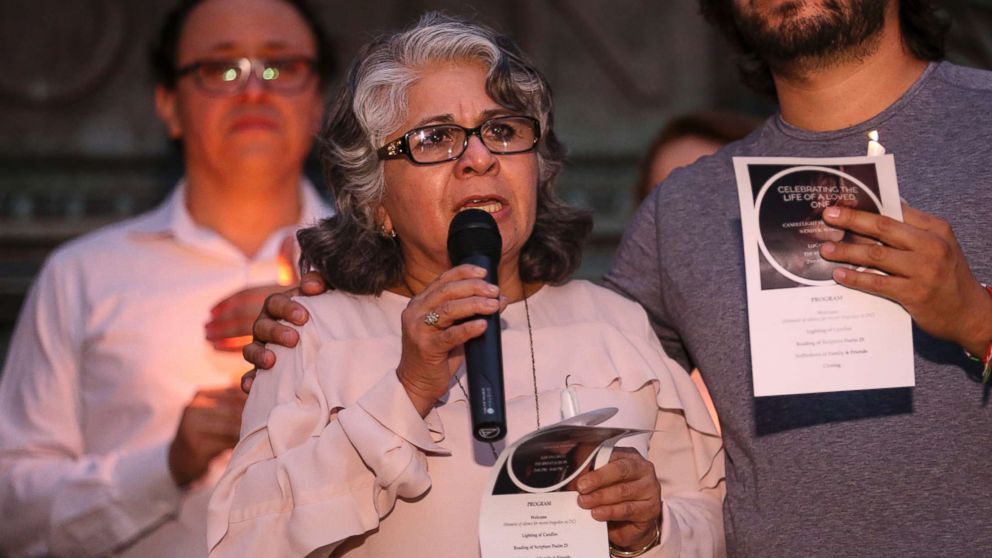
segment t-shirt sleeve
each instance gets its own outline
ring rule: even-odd
[[[604,277],[605,286],[641,304],[647,312],[654,330],[667,354],[688,370],[695,367],[675,326],[675,317],[670,309],[667,298],[675,295],[665,269],[659,248],[660,239],[658,215],[659,199],[658,191],[662,188],[656,188],[640,207],[623,237],[611,268]]]

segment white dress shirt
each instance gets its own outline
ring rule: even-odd
[[[185,491],[176,487],[167,468],[167,454],[184,408],[198,389],[231,386],[248,367],[239,352],[216,352],[203,334],[210,308],[227,296],[249,286],[277,282],[279,244],[298,227],[287,227],[272,234],[255,257],[250,259],[211,229],[196,225],[185,206],[186,186],[182,183],[158,209],[81,237],[56,250],[44,266],[21,311],[0,384],[0,517],[0,552],[12,556],[95,556],[113,554],[144,557],[173,556],[193,557],[206,555],[205,522],[208,493],[226,463],[227,453],[213,461],[209,475]],[[301,225],[309,225],[331,213],[308,182],[300,185]]]

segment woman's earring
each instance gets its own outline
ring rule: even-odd
[[[397,236],[395,229],[391,229],[387,230],[385,224],[380,224],[380,231],[383,236],[394,240]]]

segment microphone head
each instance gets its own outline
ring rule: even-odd
[[[494,262],[498,262],[501,256],[502,246],[501,236],[495,219],[487,212],[479,209],[469,209],[459,212],[450,222],[447,244],[449,259],[453,265],[458,265],[467,255],[481,255],[487,257]]]

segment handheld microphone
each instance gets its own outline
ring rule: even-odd
[[[488,326],[483,334],[466,342],[464,346],[473,434],[476,439],[485,442],[501,440],[506,434],[505,403],[502,360],[500,320],[498,313],[486,316],[478,315],[468,319],[485,319]],[[497,223],[489,213],[478,209],[469,209],[459,212],[450,223],[447,244],[449,257],[453,266],[468,263],[486,269],[485,281],[498,285],[498,268],[502,247],[502,242]]]

